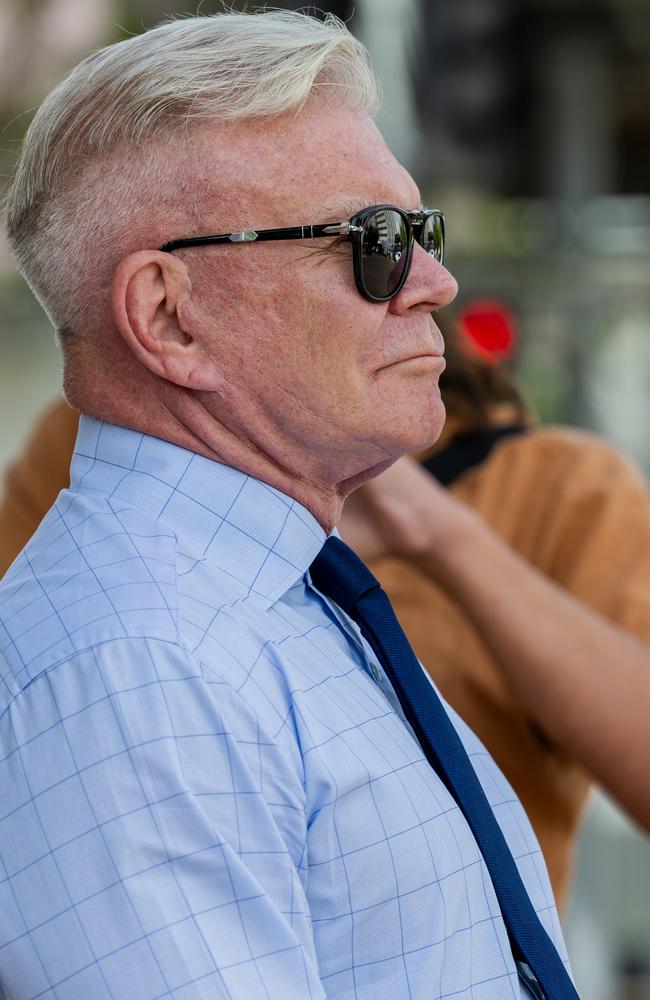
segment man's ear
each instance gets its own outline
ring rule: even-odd
[[[192,334],[188,305],[192,290],[189,274],[183,261],[171,254],[155,250],[143,250],[131,254],[121,260],[114,274],[111,291],[111,304],[113,320],[117,329],[129,348],[142,364],[156,375],[178,385],[197,390],[212,390],[217,381],[210,359],[200,343]]]

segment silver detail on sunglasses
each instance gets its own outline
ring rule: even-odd
[[[230,241],[235,243],[248,242],[252,242],[258,238],[258,233],[254,231],[243,231],[239,232],[235,232],[229,235]]]

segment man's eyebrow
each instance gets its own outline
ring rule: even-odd
[[[352,198],[334,202],[328,202],[323,210],[324,214],[332,217],[332,221],[343,221],[350,217],[367,208],[380,203],[379,201],[360,198]],[[422,201],[420,197],[417,200],[417,208],[422,210]]]
[[[326,203],[323,212],[337,221],[342,221],[370,206],[377,203],[371,200],[359,198],[348,198],[340,200]]]

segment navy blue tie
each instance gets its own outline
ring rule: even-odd
[[[388,598],[373,575],[355,553],[339,538],[331,536],[309,569],[316,588],[342,608],[360,627],[362,633],[375,652],[393,687],[426,757],[461,809],[479,846],[489,872],[501,910],[515,959],[533,972],[546,1000],[578,1000],[578,994],[556,949],[542,925],[525,888],[514,860],[465,749],[440,700],[421,667],[395,615]]]

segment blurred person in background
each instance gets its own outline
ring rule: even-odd
[[[643,828],[650,831],[650,779],[647,717],[650,704],[650,498],[644,477],[632,463],[595,435],[570,427],[540,427],[508,369],[508,356],[514,348],[514,319],[502,302],[478,302],[460,315],[459,323],[442,322],[448,364],[440,385],[448,419],[436,445],[415,462],[407,457],[347,499],[341,529],[343,536],[369,563],[389,595],[417,653],[446,698],[483,740],[515,788],[540,839],[559,906],[566,902],[579,823],[592,781],[597,780]]]

